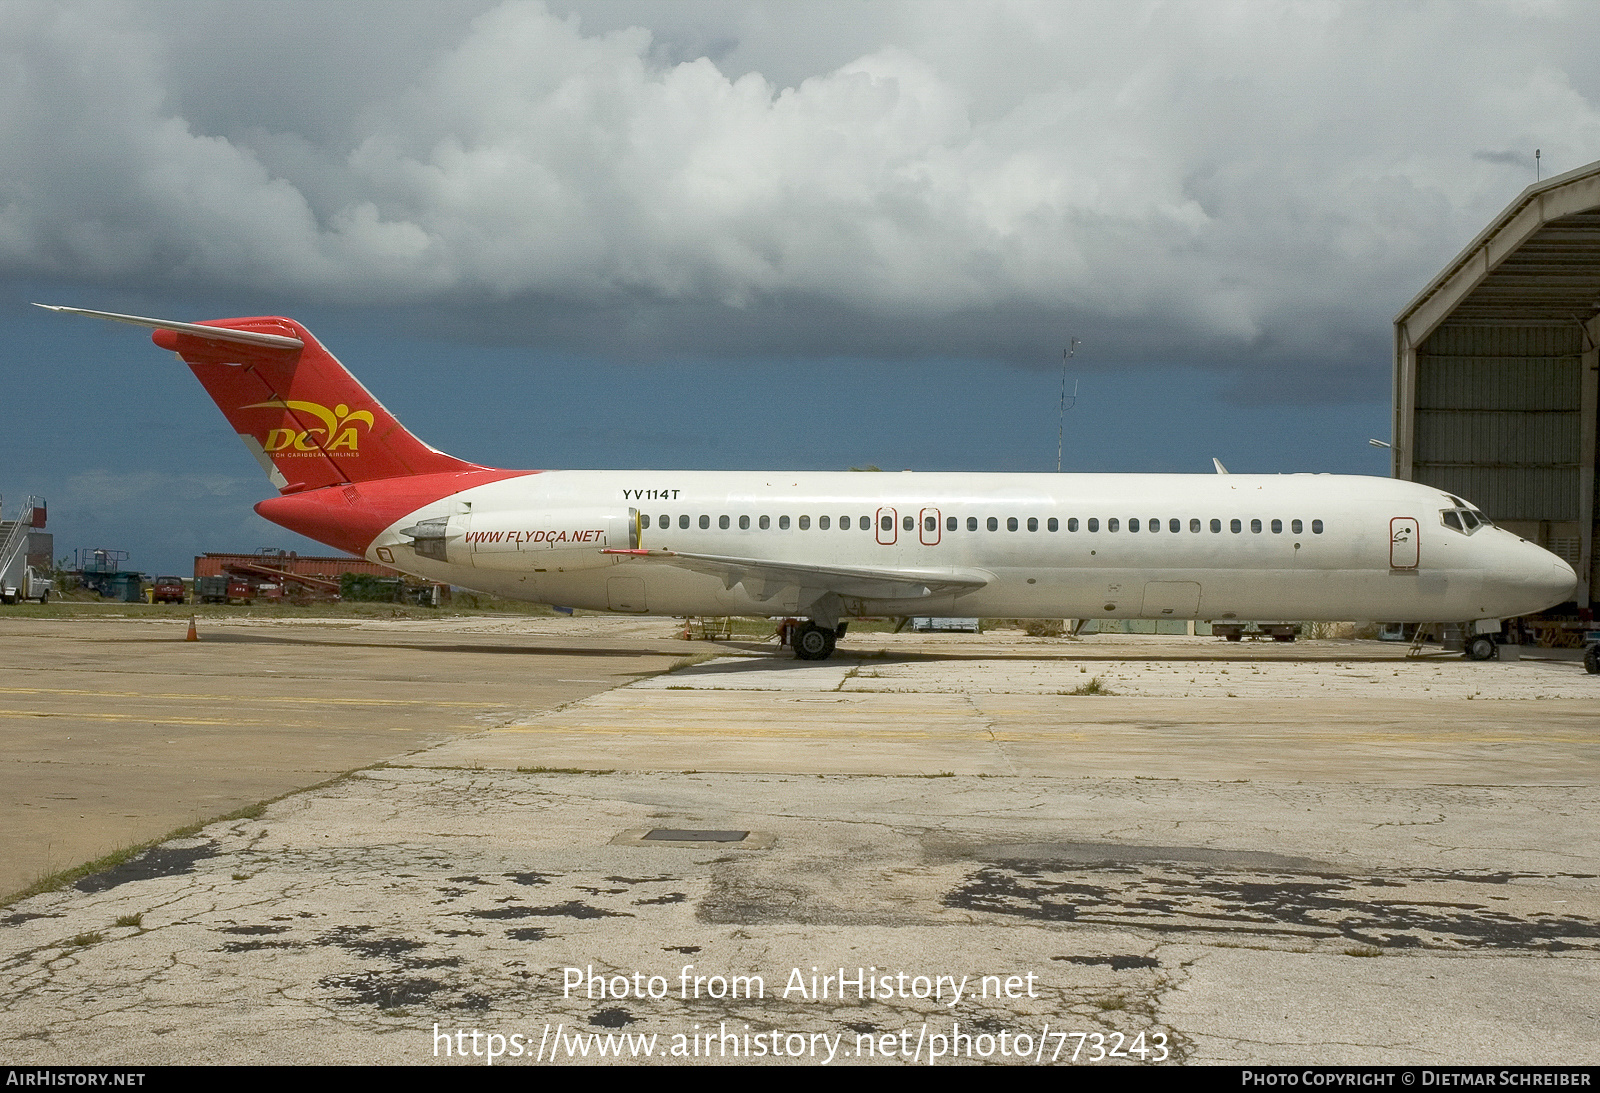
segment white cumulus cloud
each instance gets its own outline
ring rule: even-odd
[[[1039,4],[965,3],[484,6],[416,8],[415,26],[330,20],[304,52],[281,30],[307,6],[199,5],[185,27],[173,7],[135,3],[0,4],[0,267],[7,275],[224,286],[360,303],[499,301],[544,317],[574,306],[592,316],[600,342],[625,313],[662,316],[648,327],[683,350],[733,351],[709,326],[788,331],[833,323],[842,342],[906,353],[1031,352],[1046,329],[1114,332],[1137,351],[1174,360],[1235,354],[1327,360],[1383,341],[1387,320],[1460,245],[1532,178],[1532,149],[1555,171],[1600,158],[1600,88],[1588,53],[1600,30],[1593,4]],[[404,25],[413,5],[371,8]],[[339,80],[341,55],[362,79]]]

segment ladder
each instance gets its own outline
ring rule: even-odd
[[[4,541],[0,543],[0,583],[4,577],[27,541],[33,511],[36,506],[37,498],[30,495],[17,518],[11,525]],[[3,500],[0,500],[0,517],[3,517]],[[5,522],[0,518],[0,525]]]
[[[1465,639],[1464,631],[1460,624],[1418,624],[1414,637],[1406,654],[1407,659],[1424,656],[1437,656],[1460,651],[1461,644]],[[1426,638],[1436,634],[1439,640],[1438,650],[1425,650],[1424,643]],[[1451,650],[1452,638],[1457,648]]]

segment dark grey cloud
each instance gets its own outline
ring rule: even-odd
[[[1600,102],[1589,56],[1600,22],[1592,3],[1366,5],[573,3],[567,4],[0,4],[0,271],[15,276],[270,294],[275,298],[398,308],[486,340],[509,339],[632,356],[854,355],[1051,361],[1067,335],[1094,341],[1105,359],[1188,361],[1250,372],[1265,392],[1288,363],[1308,369],[1319,392],[1382,361],[1389,317],[1531,177],[1516,148],[1542,147],[1548,175],[1600,157]]]

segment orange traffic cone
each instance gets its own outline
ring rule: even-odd
[[[192,615],[185,640],[188,641],[198,641],[196,622],[196,616]]]

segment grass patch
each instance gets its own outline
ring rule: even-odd
[[[387,602],[292,603],[240,605],[127,603],[101,599],[77,591],[64,600],[53,595],[50,604],[18,604],[7,608],[7,617],[51,619],[93,619],[122,618],[183,623],[193,614],[203,623],[242,619],[435,619],[454,616],[520,616],[553,617],[559,614],[548,606],[468,593],[458,593],[450,603],[437,607]]]
[[[1106,1011],[1119,1011],[1128,1009],[1128,1001],[1126,996],[1120,994],[1098,999],[1095,1004],[1099,1010]]]
[[[72,947],[83,948],[98,943],[104,939],[102,933],[96,931],[80,933],[68,940],[67,944]]]
[[[561,774],[604,775],[615,773],[614,769],[601,770],[597,769],[575,768],[561,768],[538,766],[534,767],[516,767],[517,773],[532,774]]]
[[[664,670],[668,674],[695,666],[717,658],[719,654],[709,653],[697,653],[679,659]]]
[[[1343,954],[1350,957],[1365,958],[1377,957],[1382,955],[1382,949],[1372,946],[1357,946],[1343,950]]]
[[[1091,695],[1111,695],[1115,693],[1103,685],[1100,676],[1095,676],[1087,682],[1063,693],[1070,695],[1084,696]]]
[[[120,927],[140,927],[142,923],[143,912],[139,913],[120,916],[115,922],[115,926]]]

